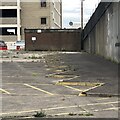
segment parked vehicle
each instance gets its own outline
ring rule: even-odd
[[[7,50],[7,47],[6,43],[2,40],[0,40],[0,50]]]
[[[25,47],[25,40],[19,40],[21,41],[16,41],[15,45],[17,50],[24,49]]]

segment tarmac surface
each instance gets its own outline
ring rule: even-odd
[[[3,52],[1,56],[1,61],[0,65],[1,69],[1,89],[0,87],[1,94],[0,98],[2,105],[1,117],[5,120],[8,119],[12,120],[15,119],[34,119],[38,111],[39,118],[42,112],[44,118],[103,118],[118,118],[118,114],[119,108],[118,103],[120,102],[118,98],[119,98],[118,89],[118,64],[112,62],[100,57],[82,52],[27,52],[23,51],[19,52],[13,51],[13,52],[9,51],[7,52]]]

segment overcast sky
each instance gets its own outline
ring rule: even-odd
[[[70,20],[71,21],[74,23],[80,23],[80,15],[81,17],[80,12],[81,14],[80,7],[80,0],[62,0],[63,2],[63,28],[71,27],[69,25]],[[97,6],[100,0],[85,0],[84,3],[84,24],[87,22]]]

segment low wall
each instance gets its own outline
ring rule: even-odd
[[[25,39],[26,43],[25,50],[49,50],[62,51],[60,50],[65,51],[80,51],[81,49],[81,29],[77,30],[78,29],[71,30],[73,29],[69,30],[67,29],[63,29],[59,30],[61,29],[55,30],[56,29],[40,30],[34,30],[26,29],[25,32]],[[34,39],[35,39],[37,40],[34,41]],[[33,39],[33,42],[32,40]]]

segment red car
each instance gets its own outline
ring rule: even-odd
[[[7,47],[6,43],[2,40],[0,40],[0,50],[7,50]]]

